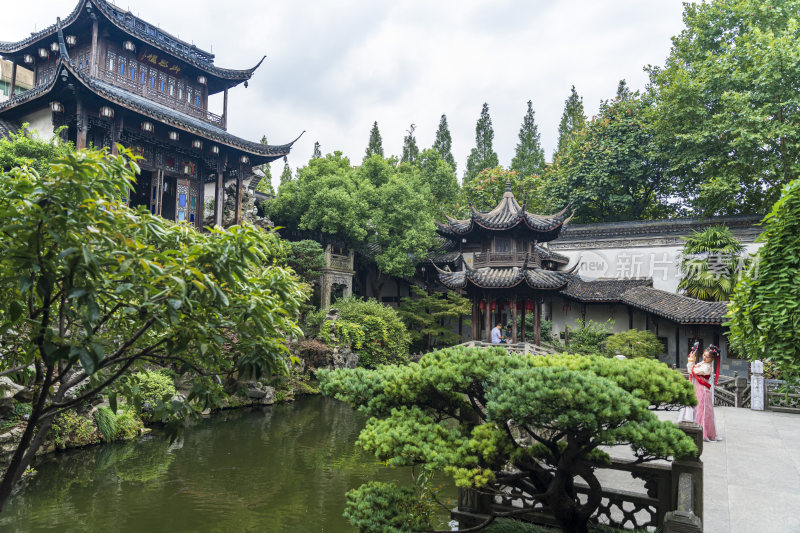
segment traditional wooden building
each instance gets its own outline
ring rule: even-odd
[[[498,205],[490,212],[479,212],[470,203],[470,219],[460,220],[449,217],[447,224],[438,224],[438,233],[458,247],[460,270],[455,271],[442,269],[433,262],[440,282],[449,289],[460,291],[472,300],[473,340],[490,340],[490,332],[495,323],[512,323],[512,342],[517,343],[517,317],[519,312],[524,322],[526,312],[534,312],[534,343],[539,345],[542,295],[563,289],[574,276],[574,270],[563,270],[566,261],[547,249],[546,243],[557,238],[561,230],[568,221],[566,209],[554,215],[544,216],[531,213],[517,202],[508,183],[504,194]],[[519,340],[525,341],[523,329]]]
[[[4,130],[12,130],[25,122],[45,136],[56,130],[80,149],[88,146],[107,147],[114,153],[118,142],[142,157],[140,164],[142,171],[130,200],[132,206],[144,205],[153,213],[174,221],[202,226],[206,183],[214,192],[214,222],[221,225],[225,181],[235,180],[237,196],[235,222],[241,221],[241,195],[254,167],[288,155],[294,141],[283,145],[271,146],[236,137],[227,131],[229,89],[248,82],[264,58],[251,68],[241,70],[222,68],[214,65],[214,55],[180,39],[104,0],[80,0],[74,11],[63,20],[18,42],[0,42],[0,55],[12,64],[9,101],[0,103],[0,121]],[[33,73],[34,87],[16,95],[18,72],[24,69]],[[222,114],[212,113],[208,107],[208,96],[223,92]]]

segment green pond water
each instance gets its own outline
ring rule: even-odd
[[[38,475],[21,491],[11,498],[0,517],[0,529],[3,533],[51,531],[66,532],[347,532],[355,531],[342,516],[346,492],[372,479],[410,484],[410,470],[389,468],[353,445],[365,419],[343,403],[321,397],[312,397],[277,406],[224,412],[192,425],[179,440],[171,444],[162,436],[148,436],[134,442],[93,447],[55,455],[37,466]]]

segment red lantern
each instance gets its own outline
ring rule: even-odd
[[[497,300],[497,305],[500,311],[502,311],[504,307],[504,300],[500,299]]]
[[[482,312],[486,310],[486,302],[485,300],[481,300],[479,303],[479,307]]]
[[[495,311],[497,307],[497,303],[496,301],[492,301],[490,305],[490,309],[493,313]]]
[[[526,300],[526,311],[533,311],[534,307],[534,305],[533,301],[529,300]]]

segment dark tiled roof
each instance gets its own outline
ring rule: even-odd
[[[640,309],[682,324],[721,324],[728,307],[728,302],[708,302],[699,300],[686,296],[672,293],[645,286],[638,286],[625,291],[621,296],[620,301]]]
[[[246,140],[232,135],[222,128],[185,114],[139,95],[93,77],[78,69],[76,64],[71,60],[65,61],[61,59],[54,70],[59,71],[62,65],[68,69],[71,74],[97,95],[121,106],[177,128],[243,151],[253,155],[267,158],[271,160],[287,155],[296,140],[284,145],[272,146]],[[16,95],[6,102],[0,103],[0,112],[37,98],[50,92],[62,76],[54,76],[50,82]]]
[[[437,248],[429,255],[428,259],[438,265],[453,263],[458,260],[461,254],[458,246],[454,241],[437,236]]]
[[[582,224],[572,224],[564,228],[559,237],[559,244],[568,244],[574,241],[586,241],[610,239],[615,239],[620,237],[631,238],[643,238],[669,235],[684,236],[689,235],[695,231],[701,231],[707,227],[722,224],[728,226],[737,234],[757,236],[762,230],[757,226],[764,216],[758,215],[736,215],[731,216],[704,218],[675,218],[659,220],[644,220]]]
[[[583,302],[605,302],[614,303],[619,302],[622,294],[632,288],[642,286],[652,286],[652,280],[648,278],[646,279],[604,279],[588,281],[576,276],[569,283],[561,292],[561,294],[570,298]]]
[[[560,254],[542,246],[536,244],[536,249],[541,259],[547,261],[551,261],[562,264],[568,264],[570,260],[567,256]]]
[[[0,138],[9,137],[11,133],[17,133],[21,127],[14,122],[9,120],[0,118]]]
[[[471,214],[470,219],[459,220],[448,217],[448,224],[437,223],[437,227],[440,234],[446,237],[453,238],[468,234],[478,227],[493,231],[504,231],[519,227],[525,227],[529,230],[538,234],[538,240],[547,241],[556,238],[562,227],[570,220],[566,215],[566,209],[554,215],[548,216],[539,215],[528,212],[518,203],[510,189],[510,183],[508,183],[502,199],[494,209],[488,212],[480,212],[470,204]]]
[[[454,272],[443,270],[437,268],[440,282],[450,289],[457,289],[466,287],[468,283],[480,288],[513,288],[524,282],[530,287],[536,289],[549,289],[556,290],[566,286],[573,274],[569,272],[550,271],[536,268],[526,269],[517,267],[505,268],[494,268],[488,267],[477,269],[466,269]]]
[[[156,48],[175,56],[195,67],[217,77],[234,81],[244,81],[249,79],[261,63],[263,59],[254,67],[247,69],[227,69],[218,67],[213,64],[214,55],[198,48],[194,45],[181,40],[165,32],[156,26],[145,21],[113,5],[105,0],[90,0],[116,27]],[[42,39],[56,35],[58,29],[56,25],[52,25],[18,42],[0,42],[0,53],[10,53],[18,51]],[[62,21],[61,26],[68,27],[87,11],[83,9],[88,0],[80,0],[75,9]]]

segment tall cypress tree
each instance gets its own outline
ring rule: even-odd
[[[565,101],[565,105],[561,120],[559,127],[559,135],[556,153],[558,153],[568,142],[576,132],[581,130],[585,126],[586,120],[582,99],[575,90],[575,86],[573,84],[570,95]]]
[[[401,158],[401,162],[417,163],[419,156],[419,151],[414,134],[416,128],[415,124],[411,124],[406,136],[404,138],[402,157]]]
[[[467,168],[464,175],[464,182],[468,182],[474,178],[481,170],[488,168],[496,168],[499,164],[498,155],[494,152],[492,144],[494,135],[491,118],[490,119],[488,103],[484,103],[482,109],[481,114],[476,124],[476,147],[472,149],[467,161]]]
[[[545,166],[545,160],[544,151],[541,145],[541,137],[535,122],[535,114],[532,107],[532,100],[527,101],[527,112],[524,117],[519,133],[519,141],[516,148],[516,152],[511,164],[511,169],[523,176],[542,173]]]
[[[382,157],[384,156],[384,153],[382,145],[382,138],[379,130],[377,121],[375,121],[372,128],[370,132],[369,142],[366,151],[365,159],[371,156],[376,154]]]
[[[322,158],[320,142],[319,144],[318,140],[316,143],[315,141],[314,148],[312,158],[313,159]]]
[[[293,180],[292,172],[287,159],[284,155],[284,167],[280,177],[280,184],[281,186]]]
[[[456,163],[452,154],[452,139],[447,120],[446,115],[442,113],[433,146],[433,147],[440,155],[443,160],[449,163],[455,173],[456,170]]]

